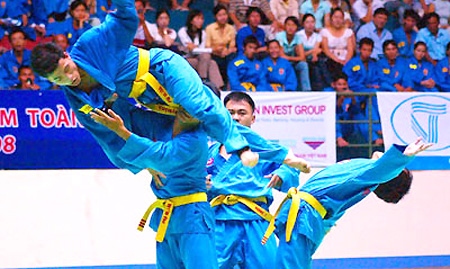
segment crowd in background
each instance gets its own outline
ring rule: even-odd
[[[386,91],[393,92],[450,92],[450,0],[230,0],[135,0],[135,6],[139,19],[139,25],[133,44],[146,49],[157,47],[169,49],[184,56],[204,81],[214,84],[218,89],[236,91],[305,91],[368,92]],[[0,88],[37,90],[58,89],[51,82],[35,75],[30,67],[30,50],[37,44],[43,42],[55,42],[69,53],[72,46],[84,32],[105,20],[107,14],[116,10],[111,0],[2,0],[0,8]],[[377,99],[373,98],[373,106],[368,105],[368,96],[354,96],[338,95],[336,111],[338,120],[367,120],[370,113],[375,121],[379,119]],[[369,124],[337,124],[337,143],[340,148],[352,143],[366,143],[383,144],[380,124],[374,124],[369,135]]]

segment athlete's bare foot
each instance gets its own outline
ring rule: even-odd
[[[255,167],[259,160],[259,154],[251,151],[250,149],[246,150],[245,150],[240,153],[240,158],[244,166],[251,167]]]
[[[290,149],[283,163],[294,168],[296,168],[300,170],[300,171],[304,173],[308,173],[311,171],[311,167],[310,163],[303,159],[296,156],[295,155],[292,151]]]

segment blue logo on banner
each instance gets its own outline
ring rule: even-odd
[[[429,143],[433,143],[435,145],[429,150],[434,151],[444,150],[450,147],[450,136],[448,132],[444,130],[450,121],[450,99],[437,95],[419,95],[407,99],[402,102],[396,107],[395,107],[391,116],[391,125],[395,134],[399,140],[405,144],[407,144],[419,136]]]

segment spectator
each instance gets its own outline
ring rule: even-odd
[[[306,62],[305,54],[301,38],[297,33],[299,25],[299,22],[297,18],[292,16],[293,17],[288,17],[285,21],[285,31],[279,32],[276,36],[276,38],[281,45],[283,49],[281,51],[281,56],[291,62],[295,66],[297,83],[297,90],[302,91],[311,91],[311,85],[310,83],[308,66]]]
[[[331,9],[334,9],[339,8],[343,11],[344,15],[344,20],[345,24],[348,28],[352,28],[353,26],[353,24],[350,13],[351,10],[348,4],[345,0],[327,0],[329,4]]]
[[[376,92],[379,87],[379,84],[377,74],[377,70],[378,68],[376,62],[370,58],[374,46],[374,42],[369,38],[362,38],[359,43],[359,54],[353,58],[344,66],[343,71],[348,77],[348,82],[350,90],[357,92]]]
[[[329,3],[323,0],[306,0],[300,7],[299,11],[300,15],[300,21],[304,15],[308,13],[313,14],[316,20],[316,24],[315,25],[316,31],[320,32],[321,29],[325,26],[325,27],[329,26],[330,13],[331,9]]]
[[[371,57],[375,59],[380,59],[383,55],[383,43],[387,40],[389,40],[393,38],[391,33],[386,29],[384,28],[386,24],[389,14],[385,8],[379,8],[375,10],[373,17],[373,21],[364,25],[360,27],[359,31],[357,33],[357,41],[359,42],[362,38],[367,37],[374,41],[374,48]]]
[[[356,0],[353,6],[353,12],[356,20],[355,21],[355,29],[359,29],[359,27],[365,24],[370,23],[373,19],[373,0]]]
[[[277,21],[281,22],[285,22],[286,18],[291,17],[295,17],[298,19],[299,15],[298,13],[299,5],[297,0],[270,0],[270,7],[273,14]]]
[[[439,28],[440,17],[437,13],[433,12],[423,17],[426,22],[426,28],[422,28],[418,33],[416,40],[416,42],[421,41],[427,45],[428,51],[426,55],[426,59],[436,65],[436,63],[446,57],[446,46],[450,41],[450,34],[445,30]]]
[[[175,41],[177,37],[177,32],[173,29],[169,28],[170,21],[170,17],[169,12],[165,9],[161,9],[156,12],[156,25],[151,23],[149,30],[150,34],[153,38],[156,47],[164,48],[169,49],[177,53],[181,53],[178,48],[178,44]]]
[[[10,33],[16,27],[22,27],[27,26],[28,22],[28,18],[26,14],[26,11],[21,0],[2,0],[0,6],[0,39],[4,38],[5,33]]]
[[[243,0],[230,0],[229,11],[230,20],[231,19],[235,26],[236,30],[238,30],[244,26],[248,18],[248,9],[252,7],[260,9],[260,16],[263,12],[268,19],[272,22],[272,29],[282,29],[282,23],[276,19],[270,8],[269,2],[266,0],[255,0],[251,1]]]
[[[326,66],[331,77],[341,72],[344,65],[353,57],[355,46],[355,37],[353,31],[345,26],[344,21],[344,12],[339,8],[331,10],[330,19],[331,23],[329,27],[324,28],[320,33],[322,37],[322,48],[325,55],[327,57],[326,62]]]
[[[211,24],[206,27],[206,47],[212,49],[212,59],[218,64],[221,75],[225,85],[228,83],[227,67],[229,63],[235,56],[237,51],[235,42],[236,38],[236,32],[233,26],[227,23],[228,21],[228,12],[225,6],[219,4],[214,8],[213,12],[215,16],[216,22]]]
[[[402,92],[408,91],[412,91],[408,82],[406,75],[408,71],[407,63],[405,59],[398,57],[398,50],[397,45],[394,40],[388,40],[383,43],[383,49],[385,57],[381,59],[377,62],[378,68],[378,73],[380,84],[379,91]]]
[[[203,81],[210,80],[217,88],[223,88],[224,84],[218,67],[216,62],[212,60],[210,51],[205,51],[206,33],[203,29],[204,18],[203,13],[199,10],[194,9],[189,12],[187,19],[186,26],[181,28],[178,33],[182,46],[189,52],[185,57],[198,73]]]
[[[153,38],[151,34],[149,29],[152,27],[150,23],[145,19],[145,1],[143,0],[135,0],[135,7],[139,20],[138,28],[135,37],[134,35],[133,45],[137,47],[148,49],[150,48],[153,42]]]
[[[435,71],[436,78],[437,84],[441,92],[450,92],[450,43],[448,43],[446,47],[446,51],[447,57],[439,61],[436,66]]]
[[[25,7],[28,13],[28,26],[24,30],[28,36],[36,38],[38,37],[42,37],[46,36],[46,27],[48,20],[48,16],[49,16],[48,12],[45,7],[45,0],[34,0]]]
[[[56,34],[58,35],[54,35],[52,41],[60,47],[66,52],[70,52],[71,46],[70,48],[69,42],[66,35],[60,34]]]
[[[410,9],[405,11],[403,17],[403,26],[397,29],[393,33],[393,38],[397,44],[399,50],[400,56],[409,57],[413,56],[414,44],[416,37],[417,37],[416,26],[417,21],[420,19],[418,15],[414,10]]]
[[[230,83],[231,91],[267,91],[268,89],[265,71],[260,61],[255,58],[255,54],[257,51],[259,44],[258,40],[252,35],[245,37],[244,44],[244,50],[243,54],[238,55],[228,66],[228,75]]]
[[[33,71],[30,66],[21,66],[18,71],[19,77],[18,75],[19,83],[13,86],[14,89],[29,90],[39,90],[42,88],[37,84],[35,82],[35,76]]]
[[[178,0],[171,0],[172,8],[174,10],[189,11],[189,7],[188,7],[191,1],[192,0],[182,0],[181,2],[181,6],[180,3],[179,4]]]
[[[450,33],[450,25],[449,27],[450,21],[450,1],[448,0],[435,0],[434,3],[436,12],[440,17],[440,28],[445,29]]]
[[[276,40],[272,40],[268,42],[268,50],[269,56],[262,60],[263,67],[267,76],[266,80],[270,85],[275,92],[284,91],[293,91],[297,90],[297,81],[295,72],[290,62],[285,59],[280,57],[282,49],[278,41]]]
[[[19,83],[18,76],[18,71],[20,66],[25,65],[30,66],[30,60],[31,52],[25,48],[27,40],[25,32],[20,28],[14,28],[8,37],[11,45],[12,49],[4,53],[0,58],[0,66],[4,69],[5,73],[4,80],[6,87],[12,87]]]
[[[307,13],[302,18],[302,23],[304,27],[298,34],[302,42],[305,53],[306,60],[308,65],[309,74],[309,78],[312,90],[317,91],[323,90],[326,86],[325,85],[325,72],[326,67],[323,61],[319,61],[319,55],[322,51],[320,46],[322,39],[321,35],[315,32],[315,19],[314,15]]]
[[[259,8],[251,7],[247,11],[247,15],[248,25],[241,28],[237,33],[236,43],[238,54],[242,54],[244,46],[244,39],[248,36],[253,35],[259,42],[258,46],[257,53],[262,53],[266,51],[265,37],[265,33],[263,29],[259,27],[261,20],[261,11]]]
[[[112,0],[90,0],[86,1],[86,2],[89,8],[89,12],[92,18],[96,18],[101,22],[103,22],[108,14],[116,9],[115,5],[112,2]]]
[[[407,63],[407,67],[406,78],[409,84],[408,87],[411,91],[430,92],[437,92],[434,71],[434,66],[424,58],[427,51],[427,47],[424,42],[418,41],[414,46],[414,52],[413,56],[409,57]]]

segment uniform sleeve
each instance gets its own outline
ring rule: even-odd
[[[287,192],[291,187],[297,187],[299,184],[299,179],[300,171],[297,169],[290,167],[286,165],[281,165],[279,168],[271,173],[278,175],[282,180],[282,184],[280,187],[276,187],[276,189],[283,192]]]
[[[286,70],[287,76],[286,75],[287,81],[285,85],[285,90],[288,91],[296,91],[297,89],[297,80],[295,72],[291,64],[288,62],[286,66]]]
[[[178,36],[181,43],[184,47],[187,47],[188,43],[194,43],[188,35],[186,31],[186,27],[182,27],[178,32]]]
[[[106,16],[106,23],[101,24],[106,28],[106,32],[110,39],[115,40],[118,46],[124,48],[128,48],[132,43],[134,37],[136,33],[138,26],[138,19],[133,0],[112,0],[112,2],[117,8],[115,12],[110,13],[110,16]]]
[[[437,85],[440,87],[441,91],[448,92],[450,92],[450,81],[449,77],[450,75],[448,69],[449,69],[448,62],[448,57],[447,57],[437,63],[435,70],[435,76]]]
[[[172,52],[168,60],[162,62],[162,72],[164,75],[167,89],[169,93],[174,99],[175,103],[179,104],[191,115],[201,121],[207,133],[216,140],[224,144],[228,152],[234,152],[248,146],[247,141],[239,134],[229,113],[216,95],[203,84],[195,70],[189,64],[184,58]]]
[[[234,60],[229,62],[227,69],[227,72],[229,80],[231,91],[240,91],[245,92],[246,90],[241,84],[241,82],[238,73],[238,62],[241,60],[236,59]]]

